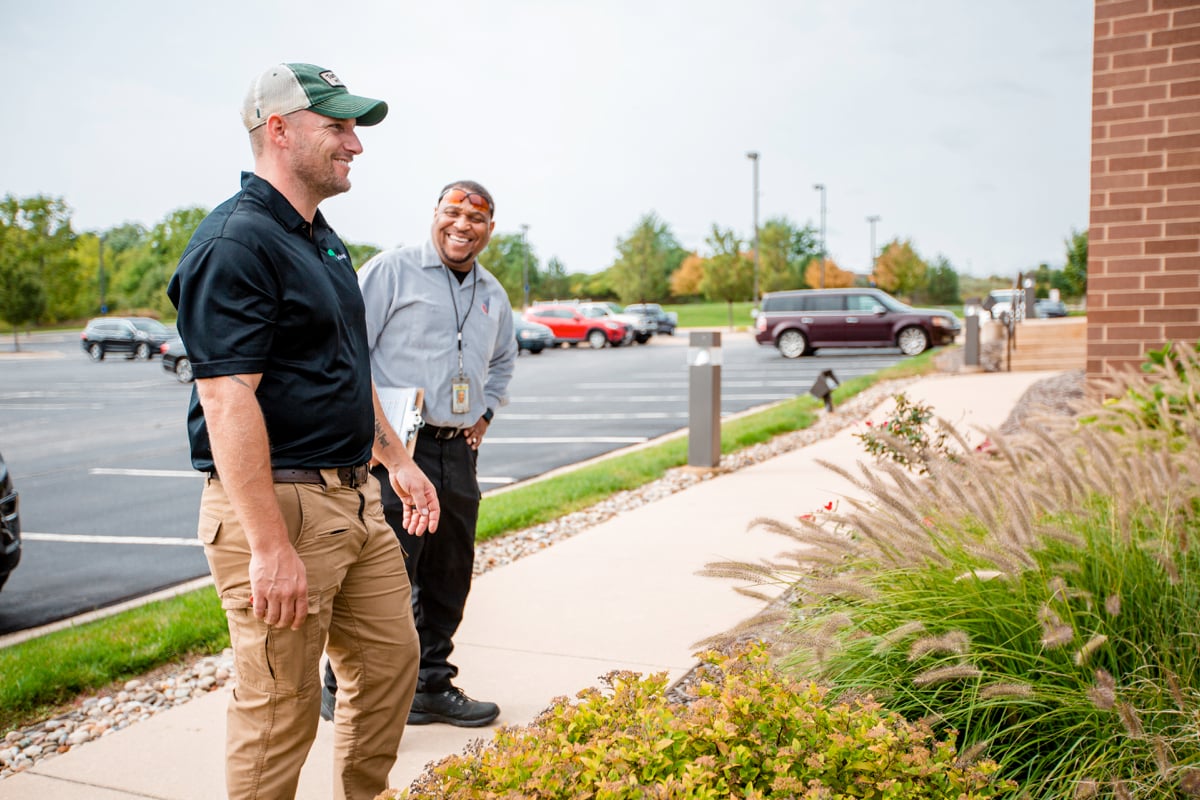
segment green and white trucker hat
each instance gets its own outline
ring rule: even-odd
[[[299,63],[286,63],[271,67],[254,80],[247,93],[242,110],[243,121],[247,130],[251,131],[264,124],[271,114],[285,115],[300,110],[309,109],[324,116],[339,119],[356,119],[359,126],[370,126],[381,122],[387,114],[388,107],[385,101],[352,95],[334,72],[314,65]]]

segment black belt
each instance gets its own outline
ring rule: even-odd
[[[443,440],[456,438],[462,434],[465,429],[454,427],[442,427],[426,424],[420,428],[420,432],[428,435],[432,435],[433,439]]]
[[[278,468],[271,471],[273,481],[277,483],[326,484],[320,469],[304,468]],[[366,483],[370,471],[367,464],[357,466],[336,468],[339,482],[349,488],[356,488]],[[212,479],[219,479],[216,470],[212,470],[207,473]]]

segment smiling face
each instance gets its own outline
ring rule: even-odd
[[[474,206],[465,198],[455,204],[447,197],[443,197],[436,206],[432,227],[432,241],[443,263],[450,268],[462,272],[470,270],[476,257],[486,248],[495,225],[489,213]]]
[[[355,120],[330,118],[304,109],[288,115],[289,132],[295,131],[293,143],[289,150],[290,166],[296,177],[315,198],[323,199],[348,191],[350,187],[349,173],[351,161],[364,150],[355,131]]]

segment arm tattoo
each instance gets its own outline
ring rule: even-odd
[[[232,375],[228,377],[233,381],[247,388],[252,388],[249,383],[240,378],[240,376],[236,375]]]
[[[389,447],[390,443],[389,439],[378,420],[375,421],[376,439],[380,447],[385,449]]]

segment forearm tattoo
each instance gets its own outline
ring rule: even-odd
[[[390,441],[380,422],[376,420],[375,424],[376,440],[381,448],[387,449],[390,445]]]

